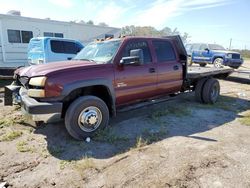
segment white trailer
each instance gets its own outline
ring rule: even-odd
[[[89,42],[95,39],[100,38],[104,38],[106,34],[106,36],[110,36],[119,37],[121,30],[120,28],[92,25],[80,23],[58,21],[46,19],[40,19],[34,18],[24,17],[17,15],[0,14],[0,69],[14,68],[27,65],[27,49],[30,38],[34,37],[51,36],[58,37],[69,38],[81,41],[85,45]]]

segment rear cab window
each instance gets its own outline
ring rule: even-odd
[[[50,43],[51,47],[51,51],[55,53],[59,53],[72,54],[77,54],[81,49],[80,45],[74,42],[66,41],[51,40]]]
[[[156,61],[160,63],[170,61],[175,61],[176,59],[176,55],[172,45],[169,41],[153,41],[153,44],[155,51],[157,59],[158,60]]]

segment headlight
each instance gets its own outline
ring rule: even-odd
[[[29,84],[30,85],[34,86],[38,86],[43,87],[45,84],[47,78],[43,76],[39,77],[34,77],[30,79]]]
[[[226,57],[232,59],[232,54],[226,54]]]
[[[41,89],[29,89],[28,92],[28,96],[33,97],[39,98],[44,97],[45,97],[45,90]]]

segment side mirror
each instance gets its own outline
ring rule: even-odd
[[[132,57],[128,56],[130,57],[124,57],[120,60],[120,64],[123,65],[139,65],[140,63],[139,62],[139,58],[137,57]]]
[[[204,50],[209,52],[209,50],[210,49],[206,48]]]
[[[120,60],[120,64],[123,65],[139,65],[143,64],[143,58],[144,60],[143,53],[142,49],[134,49],[136,50],[131,50],[130,52],[130,56],[128,57],[124,57]]]

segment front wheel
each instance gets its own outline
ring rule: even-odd
[[[109,120],[109,111],[107,106],[105,102],[99,98],[94,96],[84,96],[77,99],[71,104],[66,112],[65,119],[65,125],[67,130],[72,137],[78,140],[84,140],[85,138],[93,136],[96,132],[96,131],[100,129],[104,129],[108,124]]]
[[[216,58],[213,62],[215,68],[219,68],[223,67],[223,59],[221,58]]]

